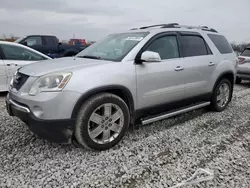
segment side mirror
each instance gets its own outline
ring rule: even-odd
[[[25,41],[21,43],[24,44],[22,45],[28,46],[27,41]]]
[[[161,58],[159,54],[156,52],[148,51],[146,51],[142,53],[141,57],[141,61],[146,62],[161,62]]]
[[[62,43],[60,42],[58,42],[58,45],[62,45]]]

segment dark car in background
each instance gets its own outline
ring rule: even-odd
[[[24,37],[17,40],[14,42],[19,43],[25,45],[53,58],[66,57],[73,56],[75,55],[87,47],[87,45],[76,44],[74,45],[64,44],[60,43],[57,37],[56,36],[42,35],[30,35],[25,37]]]

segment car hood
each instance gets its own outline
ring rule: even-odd
[[[94,66],[102,65],[106,63],[110,63],[113,61],[108,61],[91,59],[83,58],[71,57],[67,57],[65,58],[61,58],[49,60],[41,61],[27,65],[22,67],[19,71],[20,72],[27,75],[32,76],[40,76],[54,72],[67,71],[72,71],[78,69]]]

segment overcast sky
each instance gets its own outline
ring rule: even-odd
[[[20,36],[32,34],[52,34],[57,36],[61,39],[67,39],[72,38],[74,33],[76,38],[85,38],[91,40],[97,40],[111,33],[125,31],[131,28],[152,24],[176,22],[187,25],[205,25],[213,27],[226,36],[230,42],[234,41],[239,42],[250,42],[250,0],[158,0],[0,0],[0,37],[4,34],[12,34],[16,36]]]

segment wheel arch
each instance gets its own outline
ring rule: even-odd
[[[83,94],[78,100],[75,105],[71,115],[71,118],[76,118],[78,110],[79,110],[82,104],[92,96],[99,93],[105,92],[113,94],[118,96],[125,101],[129,108],[130,113],[131,117],[134,111],[134,101],[133,96],[129,89],[127,87],[120,85],[107,85],[109,86],[104,86],[92,89],[89,91]]]
[[[234,85],[235,79],[236,78],[233,72],[232,71],[229,71],[225,72],[219,75],[219,76],[216,81],[214,85],[214,89],[215,88],[217,83],[223,79],[226,78],[231,82],[232,86]]]
[[[215,83],[213,89],[213,93],[217,85],[221,80],[225,78],[229,80],[232,85],[232,91],[233,91],[235,81],[236,77],[234,73],[231,71],[229,71],[225,72],[221,74],[220,74]],[[230,98],[232,97],[233,92],[232,92]]]

